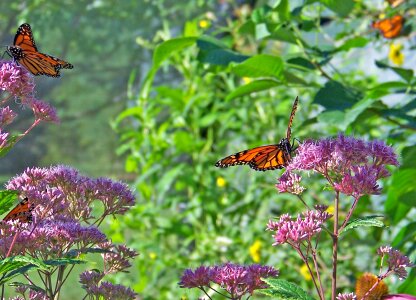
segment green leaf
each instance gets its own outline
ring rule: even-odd
[[[256,40],[260,40],[266,37],[270,36],[270,32],[269,31],[266,23],[260,23],[255,25],[255,36]]]
[[[272,10],[277,11],[277,12],[279,16],[279,20],[282,22],[289,21],[291,18],[290,12],[289,1],[287,0],[281,0],[280,3]]]
[[[0,284],[3,284],[18,275],[26,273],[31,270],[39,269],[46,270],[47,266],[41,261],[31,257],[21,256],[13,256],[15,257],[10,257],[0,260],[0,273],[1,277]]]
[[[396,234],[392,242],[391,243],[392,247],[399,249],[403,247],[403,246],[407,241],[416,240],[416,222],[412,222],[402,227],[400,231]]]
[[[341,233],[342,234],[343,234],[349,230],[356,228],[363,227],[385,227],[384,223],[377,218],[384,217],[383,215],[373,215],[371,216],[367,216],[362,218],[358,218],[349,222]]]
[[[163,61],[165,61],[168,57],[174,53],[182,51],[185,48],[194,45],[197,40],[197,37],[184,37],[180,38],[175,38],[164,42],[158,45],[155,49],[153,57],[153,64],[152,68],[159,68]]]
[[[336,51],[348,51],[353,48],[360,48],[364,47],[368,44],[369,40],[363,37],[362,37],[358,36],[360,37],[355,37],[346,41],[343,45],[337,48]]]
[[[415,160],[416,154],[416,145],[411,145],[413,146],[409,146],[403,149],[401,154],[402,158],[401,170],[402,169],[411,168],[415,168],[416,170],[416,158]]]
[[[281,28],[281,27],[274,31],[273,31],[269,38],[273,39],[278,40],[294,44],[296,45],[301,44],[306,48],[310,48],[310,46],[304,41],[300,38],[296,36],[295,36],[293,32],[288,30],[289,29]]]
[[[253,81],[245,85],[241,86],[237,88],[229,94],[227,96],[225,100],[227,101],[245,95],[250,94],[254,92],[265,90],[281,85],[282,84],[274,80],[270,80],[264,79],[263,80],[259,80]]]
[[[232,62],[241,62],[247,59],[250,56],[243,55],[236,52],[232,51],[225,46],[222,42],[216,39],[209,37],[204,36],[197,40],[197,45],[200,50],[198,55],[198,59],[200,62],[213,64],[214,65],[223,65],[225,66]]]
[[[17,141],[18,138],[22,136],[23,136],[23,134],[19,134],[17,135],[13,135],[8,137],[7,140],[7,145],[1,148],[0,151],[0,158],[6,155],[13,147]]]
[[[345,131],[347,127],[347,125],[345,125],[345,112],[339,111],[325,111],[320,113],[317,117],[318,121],[328,125],[330,126],[334,126],[340,130]]]
[[[320,104],[326,108],[326,110],[344,110],[351,107],[362,98],[361,93],[343,85],[336,81],[330,81],[325,84],[325,86],[319,90],[314,99],[314,103]]]
[[[389,69],[393,71],[401,77],[406,81],[410,83],[410,82],[413,78],[414,74],[413,70],[395,67],[390,66],[380,61],[376,61],[376,66],[382,69]]]
[[[86,262],[86,261],[81,259],[65,258],[58,258],[56,259],[48,260],[44,261],[45,264],[51,266],[61,266],[70,265],[81,264],[85,264]]]
[[[253,78],[260,77],[273,77],[278,78],[283,70],[283,60],[279,57],[264,54],[260,54],[252,57],[237,65],[232,68],[232,72],[237,75],[243,77],[249,77]]]
[[[287,59],[287,63],[294,65],[301,66],[303,70],[304,69],[314,70],[316,68],[314,64],[308,60],[302,57],[294,57],[296,58],[292,58],[288,60]]]
[[[346,110],[344,121],[344,125],[347,126],[354,122],[361,113],[363,112],[373,104],[376,100],[377,99],[365,98],[356,103],[349,109]]]
[[[310,296],[307,292],[297,285],[284,280],[278,279],[261,279],[269,284],[270,288],[263,290],[257,290],[260,292],[271,296],[278,297],[278,299],[303,300],[314,300],[314,298]]]
[[[285,77],[286,82],[290,83],[303,85],[307,86],[311,86],[306,81],[299,77],[288,71],[284,70],[283,73],[284,79]]]
[[[415,183],[416,173],[416,169],[401,169],[393,174],[392,179],[392,183],[389,189],[389,191],[393,190],[395,192],[398,199],[397,200],[402,203],[411,207],[416,207],[416,187]]]
[[[18,193],[17,191],[9,190],[4,190],[0,191],[0,215],[10,210],[10,209],[16,201],[18,197]]]
[[[356,3],[352,0],[341,0],[343,1],[335,0],[320,0],[320,2],[336,13],[341,17],[347,17],[353,9],[355,4]]]

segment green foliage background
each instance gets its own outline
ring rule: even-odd
[[[58,127],[45,126],[28,138],[9,154],[10,164],[2,168],[4,173],[20,172],[27,165],[67,163],[93,175],[114,176],[128,180],[136,191],[138,204],[124,219],[110,220],[108,230],[113,240],[126,243],[141,253],[129,273],[118,277],[113,281],[130,285],[145,299],[198,298],[192,291],[178,289],[177,283],[184,268],[225,262],[254,263],[249,250],[255,241],[262,241],[260,262],[280,268],[281,278],[293,281],[312,291],[312,285],[300,276],[300,260],[286,247],[273,248],[270,234],[264,231],[267,220],[287,212],[297,213],[303,208],[292,195],[277,194],[274,184],[282,171],[256,172],[244,166],[220,170],[213,166],[218,159],[235,152],[260,145],[276,143],[285,135],[289,113],[294,98],[298,95],[301,103],[292,129],[292,134],[300,140],[333,136],[340,132],[366,139],[381,139],[392,145],[400,155],[402,164],[383,184],[383,195],[360,200],[355,217],[384,214],[385,228],[366,228],[353,231],[341,241],[340,290],[352,291],[355,278],[364,271],[377,272],[375,248],[389,243],[414,259],[415,239],[415,129],[415,41],[413,33],[416,9],[410,0],[394,9],[382,1],[324,0],[282,1],[190,1],[102,1],[86,2],[22,1],[18,4],[1,3],[0,23],[4,29],[3,44],[9,44],[18,25],[23,22],[31,23],[41,50],[65,58],[75,65],[75,69],[65,73],[61,80],[37,79],[39,96],[52,101],[58,108],[63,123]],[[398,13],[406,16],[405,35],[393,41],[385,39],[370,27],[382,13],[389,17]],[[308,189],[305,195],[308,204],[332,204],[331,194],[312,173],[306,180]],[[404,46],[405,62],[400,68],[387,59],[390,43],[400,43]],[[415,294],[416,278],[412,273],[405,282],[390,282],[391,291]],[[329,266],[331,256],[328,239],[323,238],[321,255]],[[345,198],[344,207],[348,208],[352,200]],[[218,179],[226,181],[225,186],[217,185]],[[329,282],[329,272],[323,280]]]

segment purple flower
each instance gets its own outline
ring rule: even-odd
[[[102,297],[102,299],[126,300],[131,299],[135,299],[137,294],[135,293],[129,288],[117,284],[113,284],[109,282],[102,282],[100,286],[91,286],[86,290],[88,294],[88,295],[92,295],[99,299]]]
[[[303,219],[301,215],[297,216],[296,220],[292,220],[292,218],[287,214],[282,215],[278,221],[272,221],[271,219],[267,225],[267,230],[275,231],[274,239],[275,241],[274,245],[288,243],[293,246],[297,247],[301,242],[305,240],[309,240],[315,235],[321,231],[323,222],[329,219],[332,216],[330,214],[324,211],[311,211],[303,212]]]
[[[35,87],[33,78],[25,68],[18,66],[15,62],[5,61],[0,61],[0,89],[8,92],[12,95],[18,97],[27,97],[32,95]]]
[[[181,281],[177,284],[182,288],[208,287],[209,286],[212,279],[213,274],[213,270],[212,267],[210,267],[200,266],[193,271],[190,269],[186,269],[183,274],[181,278]]]
[[[44,292],[40,291],[29,290],[29,299],[32,300],[48,300],[50,299]]]
[[[408,257],[404,255],[399,251],[395,249],[391,249],[388,260],[388,266],[389,270],[393,271],[399,278],[401,280],[405,279],[407,276],[407,272],[405,268],[408,267],[414,267],[415,265],[411,263]]]
[[[262,289],[268,286],[261,278],[275,277],[278,276],[278,270],[272,267],[259,265],[255,264],[247,266],[230,263],[227,263],[222,265],[210,267],[201,266],[193,271],[190,269],[186,269],[183,274],[179,283],[180,288],[199,288],[210,287],[211,282],[217,284],[226,290],[233,297],[237,297],[238,300],[245,294],[252,294],[257,289]]]
[[[59,123],[59,119],[55,108],[49,104],[43,101],[35,99],[30,100],[30,105],[32,109],[37,120],[40,120],[48,122]]]
[[[398,165],[397,157],[392,148],[379,141],[368,142],[350,137],[340,135],[336,138],[332,139],[324,139],[316,141],[308,140],[301,144],[297,150],[297,154],[288,165],[285,172],[277,185],[280,192],[289,192],[297,194],[303,189],[300,185],[301,176],[295,176],[293,171],[306,170],[312,170],[323,175],[337,191],[358,198],[364,195],[379,194],[381,190],[376,181],[389,175],[385,165]]]
[[[353,293],[345,293],[343,294],[339,293],[336,298],[338,300],[356,300],[357,298],[355,294]]]
[[[102,244],[100,248],[107,250],[108,252],[103,254],[103,260],[105,264],[105,274],[114,273],[121,271],[124,271],[131,266],[129,259],[132,259],[138,255],[137,252],[123,245],[114,245],[109,242]]]
[[[0,129],[0,149],[5,147],[7,145],[8,141],[8,139],[9,133],[5,132],[2,132],[1,127]]]
[[[86,271],[80,274],[80,282],[82,285],[84,289],[86,289],[90,286],[98,286],[99,282],[104,278],[105,274],[94,270],[90,271]]]
[[[278,180],[278,184],[276,184],[276,186],[280,193],[285,192],[291,193],[293,194],[300,195],[305,189],[304,187],[299,184],[301,180],[301,176],[297,174],[286,171]]]
[[[17,114],[9,108],[9,106],[2,108],[0,108],[0,128],[10,124],[11,123],[12,123]]]

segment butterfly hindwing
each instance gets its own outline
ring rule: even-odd
[[[23,223],[28,223],[32,222],[32,212],[34,208],[31,204],[28,198],[26,197],[17,204],[3,219],[3,221],[16,220],[18,220]]]

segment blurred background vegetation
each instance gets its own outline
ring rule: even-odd
[[[291,133],[299,139],[333,137],[340,132],[366,139],[381,139],[392,145],[401,156],[402,167],[391,170],[394,175],[385,181],[382,195],[361,200],[355,215],[385,214],[386,228],[360,230],[341,241],[340,290],[352,291],[355,278],[363,271],[377,272],[374,249],[388,243],[415,259],[415,253],[416,155],[415,47],[416,41],[414,32],[416,9],[413,1],[350,0],[200,1],[49,1],[32,1],[0,2],[1,45],[10,45],[19,24],[26,22],[31,24],[39,51],[63,58],[75,66],[74,70],[64,70],[61,79],[36,77],[37,97],[50,102],[57,108],[61,121],[59,125],[44,124],[16,145],[2,161],[0,169],[3,182],[30,166],[47,166],[51,164],[68,164],[90,175],[117,178],[128,182],[137,193],[137,206],[124,218],[108,220],[108,232],[114,241],[126,243],[141,253],[129,273],[112,279],[135,289],[143,299],[197,299],[197,294],[177,288],[179,277],[185,268],[225,262],[269,264],[279,268],[282,278],[295,281],[306,289],[312,288],[297,257],[285,247],[273,248],[270,234],[264,231],[267,220],[283,213],[297,213],[303,208],[292,195],[277,194],[274,184],[282,171],[256,172],[244,166],[221,170],[214,167],[216,160],[235,152],[264,144],[277,143],[285,134],[289,112],[294,99],[298,95],[301,103]],[[393,39],[387,39],[371,26],[372,22],[397,15],[406,16],[401,35]],[[316,175],[311,174],[305,196],[309,204],[332,204]],[[414,271],[406,282],[390,282],[392,292],[416,293]],[[323,263],[330,263],[330,249],[322,248]],[[70,285],[67,300],[78,294]],[[22,128],[31,121],[21,118]],[[346,198],[345,208],[352,203]]]

